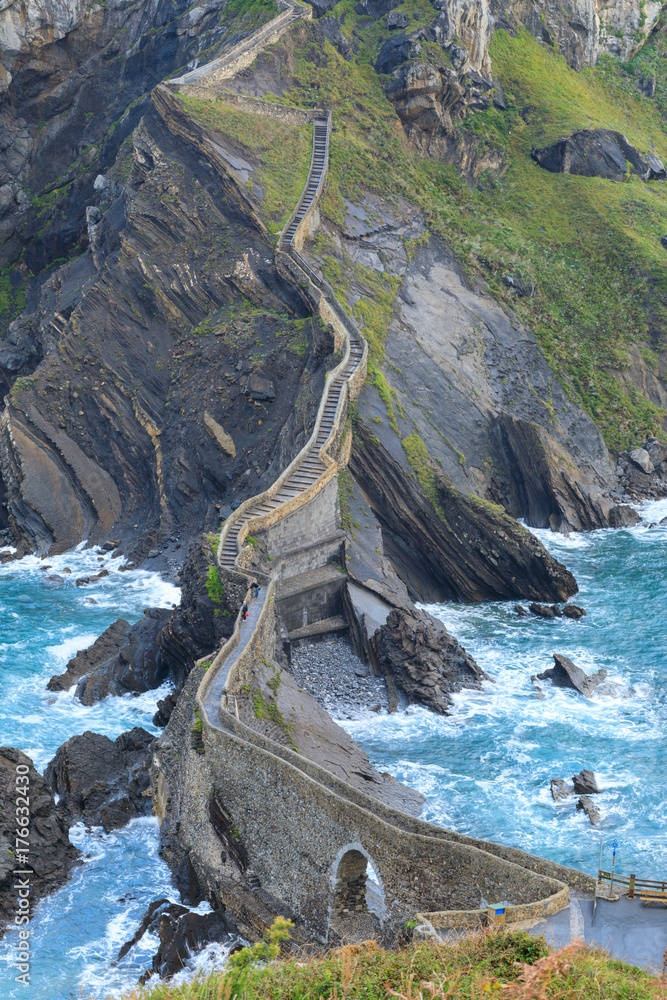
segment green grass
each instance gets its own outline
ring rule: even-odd
[[[530,158],[531,150],[580,128],[604,126],[619,129],[644,153],[652,147],[667,163],[667,109],[638,92],[633,78],[658,67],[667,84],[667,69],[651,51],[665,42],[651,40],[631,68],[605,57],[596,68],[576,74],[561,57],[522,31],[514,38],[498,30],[491,45],[492,70],[504,86],[509,109],[471,112],[461,126],[474,134],[478,146],[502,149],[507,165],[503,175],[482,177],[478,186],[469,186],[454,167],[416,153],[405,145],[404,133],[373,64],[386,28],[355,15],[350,0],[343,0],[334,13],[346,12],[345,32],[361,39],[357,59],[346,63],[330,45],[316,42],[305,25],[291,60],[296,79],[283,98],[302,107],[316,97],[330,104],[334,117],[328,189],[322,204],[324,213],[339,226],[344,221],[344,197],[358,203],[367,191],[384,195],[390,202],[400,195],[421,206],[431,232],[449,242],[469,276],[486,280],[492,293],[533,330],[555,372],[572,398],[577,398],[598,423],[610,447],[619,448],[645,440],[647,434],[660,432],[665,413],[622,380],[631,360],[643,362],[649,372],[658,370],[660,352],[666,348],[664,329],[667,318],[667,255],[658,238],[667,232],[667,192],[661,183],[645,184],[635,177],[624,183],[547,173]],[[364,293],[353,309],[368,335],[372,358],[381,363],[383,341],[399,282],[343,264],[321,247],[326,275],[343,299],[352,283]],[[520,300],[501,281],[511,272],[537,284],[537,296]],[[432,18],[419,4],[400,8]]]
[[[306,181],[312,152],[312,126],[291,126],[268,116],[247,113],[225,105],[222,100],[209,101],[178,94],[186,112],[207,129],[221,132],[249,150],[249,159],[258,164],[253,171],[253,180],[262,190],[262,199],[259,214],[269,230],[274,233],[281,230],[296,205]]]
[[[206,583],[206,588],[209,599],[218,609],[222,603],[224,598],[224,586],[220,578],[217,566],[213,564],[209,565]]]
[[[425,943],[393,951],[378,949],[373,942],[342,948],[322,958],[275,961],[258,967],[252,954],[238,953],[227,976],[219,971],[180,987],[163,984],[131,994],[132,1000],[146,996],[154,1000],[338,1000],[446,1000],[481,1000],[486,997],[505,997],[509,1000],[657,1000],[664,996],[664,983],[638,968],[610,958],[606,953],[575,944],[551,953],[543,938],[531,937],[521,931],[470,936],[451,946]],[[256,946],[258,957],[265,958],[275,941],[268,939]]]
[[[5,329],[8,325],[25,307],[25,286],[18,273],[11,268],[0,268],[0,328]]]

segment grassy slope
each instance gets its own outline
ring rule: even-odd
[[[604,953],[573,946],[550,955],[544,941],[518,932],[471,937],[451,947],[426,944],[391,952],[376,949],[373,943],[343,948],[322,959],[280,962],[251,971],[246,981],[231,981],[218,972],[180,988],[164,984],[132,994],[132,998],[149,997],[153,1000],[279,1000],[388,1000],[391,996],[404,1000],[416,1000],[448,997],[452,1000],[480,1000],[487,995],[528,1000],[554,998],[561,1000],[656,1000],[663,995],[660,982],[635,967],[611,959]]]
[[[296,84],[285,98],[296,105],[311,104],[314,96],[329,102],[334,114],[329,190],[323,208],[332,220],[342,222],[344,206],[340,196],[359,200],[364,189],[390,196],[400,194],[422,206],[432,232],[448,240],[469,272],[484,276],[494,294],[512,306],[535,333],[562,382],[595,418],[611,447],[623,447],[659,430],[665,414],[635,390],[626,390],[617,376],[628,365],[631,350],[639,350],[647,369],[657,373],[666,347],[667,297],[667,258],[658,238],[667,231],[667,193],[663,183],[645,184],[633,177],[627,183],[549,174],[531,161],[530,148],[546,144],[578,128],[603,126],[621,129],[643,153],[654,144],[657,154],[667,160],[667,102],[649,100],[637,90],[633,77],[657,69],[667,76],[658,54],[664,42],[659,31],[631,66],[605,59],[595,68],[576,75],[558,55],[544,48],[525,32],[514,38],[497,31],[491,47],[493,69],[505,88],[509,111],[472,112],[461,126],[475,133],[480,143],[503,148],[509,166],[502,179],[487,176],[472,192],[452,167],[407,150],[402,130],[373,65],[379,44],[388,33],[381,22],[372,23],[354,14],[352,0],[342,0],[333,13],[345,16],[344,33],[362,40],[355,60],[346,63],[330,45],[308,40],[295,55]],[[354,308],[366,326],[378,360],[395,290],[395,283],[356,269],[369,294]],[[536,298],[519,301],[501,282],[507,273],[519,273],[539,286]],[[397,9],[407,11],[415,28],[432,21],[434,9],[420,0],[407,0]],[[345,278],[331,263],[330,279],[341,288]]]
[[[294,127],[267,116],[250,114],[225,105],[223,100],[209,101],[182,95],[178,95],[188,113],[199,123],[212,131],[219,131],[248,149],[251,159],[260,164],[253,173],[255,180],[262,190],[261,218],[271,232],[277,232],[282,228],[295,207],[306,181],[311,158],[312,140],[312,126]]]

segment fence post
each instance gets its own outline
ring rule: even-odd
[[[628,895],[628,899],[634,899],[636,874],[631,874],[630,879]]]

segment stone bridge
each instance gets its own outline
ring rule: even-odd
[[[462,836],[385,806],[298,753],[245,725],[235,714],[233,693],[251,681],[254,664],[273,660],[276,638],[276,589],[278,581],[308,573],[330,562],[341,546],[336,477],[348,458],[350,442],[345,426],[347,402],[361,389],[366,373],[367,344],[329,285],[303,259],[298,250],[317,220],[316,206],[326,178],[331,120],[329,112],[308,112],[313,125],[313,153],[306,187],[278,243],[275,262],[285,279],[298,284],[313,308],[333,329],[342,360],[328,376],[313,431],[305,447],[267,491],[245,501],[224,525],[217,553],[219,571],[227,592],[242,601],[250,582],[248,534],[262,534],[273,553],[272,575],[262,577],[261,598],[250,602],[250,620],[237,619],[234,633],[210,664],[200,664],[190,677],[155,756],[153,771],[154,799],[170,861],[192,864],[207,893],[229,909],[244,933],[256,937],[278,912],[295,919],[298,935],[324,942],[373,935],[390,944],[413,918],[427,927],[477,926],[493,919],[494,903],[507,909],[507,920],[538,919],[568,904],[568,885],[589,889],[589,877],[520,851]],[[174,87],[217,83],[304,13],[292,2],[286,13],[210,65],[169,83]],[[283,114],[285,110],[243,97],[246,111]],[[201,721],[201,730],[192,731],[193,715]]]

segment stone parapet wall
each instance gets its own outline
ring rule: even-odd
[[[312,10],[309,6],[290,0],[282,0],[281,5],[287,8],[282,13],[216,59],[181,76],[168,81],[169,85],[178,87],[195,83],[203,78],[207,79],[207,86],[211,87],[235,75],[252,64],[259,53],[267,46],[276,42],[295,21],[301,19],[312,19]]]
[[[419,833],[407,831],[364,807],[372,803],[365,795],[338,794],[329,781],[322,784],[306,773],[296,753],[288,751],[279,754],[258,745],[257,735],[227,713],[219,726],[211,726],[199,698],[205,730],[205,745],[212,781],[224,789],[225,801],[260,882],[271,895],[285,902],[297,915],[309,934],[326,942],[332,913],[337,861],[343,852],[359,845],[372,861],[385,901],[387,915],[382,928],[388,940],[395,940],[414,913],[428,914],[450,910],[468,911],[479,906],[481,899],[508,899],[515,905],[534,905],[540,913],[551,896],[566,901],[567,889],[560,881],[544,877],[475,847],[439,837],[436,828],[424,823]],[[347,794],[349,786],[339,781],[338,786]],[[277,751],[277,746],[266,739],[265,743]]]

